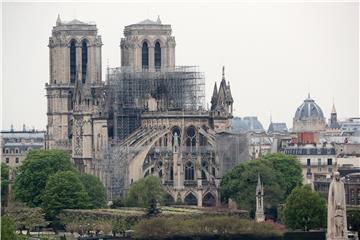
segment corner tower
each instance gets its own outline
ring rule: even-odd
[[[129,67],[137,71],[145,70],[152,71],[159,71],[162,69],[170,69],[175,67],[175,38],[171,35],[172,33],[171,25],[163,24],[162,23],[158,16],[157,22],[147,19],[138,23],[126,26],[124,30],[124,36],[126,37],[121,39],[121,67]]]

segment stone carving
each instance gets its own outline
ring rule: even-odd
[[[333,174],[333,178],[329,188],[328,203],[327,229],[327,240],[343,240],[348,239],[347,234],[346,206],[345,195],[344,184],[338,171]]]

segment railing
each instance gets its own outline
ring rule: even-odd
[[[195,180],[185,180],[184,182],[184,186],[189,186],[193,187],[197,186],[197,181]]]

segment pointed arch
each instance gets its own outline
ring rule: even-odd
[[[82,54],[81,57],[82,63],[82,69],[81,67],[82,73],[82,82],[84,83],[86,82],[87,74],[88,56],[88,42],[85,38],[82,42],[81,46],[81,50]]]
[[[188,161],[187,163],[186,161],[185,168],[185,180],[194,180],[194,172],[195,174],[194,168],[194,164],[192,162]]]
[[[211,207],[216,206],[216,200],[214,196],[211,192],[207,192],[203,197],[202,201],[202,205],[205,207]]]
[[[142,45],[142,68],[144,69],[148,69],[149,65],[149,49],[148,42],[145,40]]]
[[[155,49],[154,58],[155,68],[156,70],[160,70],[161,68],[161,45],[159,40],[157,40],[155,44],[155,47],[154,51]]]
[[[187,205],[197,205],[197,199],[195,195],[191,192],[187,194],[184,200],[184,203]]]
[[[169,193],[168,192],[165,196],[164,203],[165,201],[165,205],[173,205],[175,202],[175,200],[173,196]]]
[[[69,49],[70,63],[69,67],[70,73],[70,83],[75,83],[76,77],[76,40],[74,39],[72,39],[69,44]]]

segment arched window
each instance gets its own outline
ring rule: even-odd
[[[85,83],[87,74],[87,70],[88,56],[88,50],[86,41],[83,41],[82,44],[82,82]]]
[[[76,47],[75,40],[72,40],[70,44],[70,83],[75,83],[76,75]]]
[[[146,42],[144,42],[142,48],[142,68],[144,69],[148,69],[149,63],[149,54],[148,43]]]
[[[185,204],[190,205],[197,205],[197,199],[193,193],[189,193],[185,198],[184,200]]]
[[[158,70],[161,68],[161,47],[159,42],[156,42],[155,47],[154,61],[155,63],[155,69]]]
[[[204,207],[208,207],[215,206],[216,204],[216,200],[214,196],[209,192],[203,197],[203,205]]]
[[[192,162],[187,162],[185,166],[185,180],[194,180],[194,166]]]
[[[195,147],[196,143],[196,131],[194,127],[192,126],[191,126],[187,128],[187,136],[186,145],[191,147]]]

